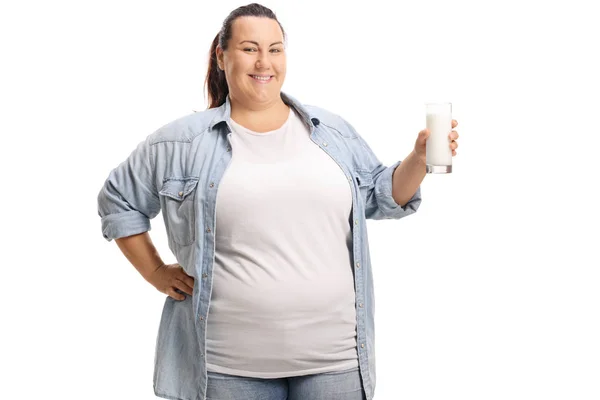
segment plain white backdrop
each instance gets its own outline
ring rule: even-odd
[[[350,121],[386,166],[407,156],[425,122],[424,101],[451,101],[460,137],[452,175],[429,175],[422,184],[423,203],[417,213],[401,220],[368,221],[376,293],[377,375],[376,400],[463,400],[600,399],[600,287],[598,166],[600,94],[598,47],[599,27],[590,2],[357,1],[263,1],[276,12],[288,35],[288,71],[283,90],[305,103],[325,107]],[[107,0],[3,3],[0,11],[1,75],[0,91],[2,242],[0,363],[3,399],[153,399],[152,380],[155,338],[165,296],[144,281],[113,243],[103,240],[95,199],[110,170],[123,161],[141,140],[169,121],[207,107],[203,89],[209,46],[228,13],[246,1],[159,1]],[[152,221],[151,237],[166,262],[176,262],[168,248],[161,214]]]

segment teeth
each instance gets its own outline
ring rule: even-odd
[[[266,77],[254,76],[252,77],[259,80],[263,80],[266,81],[270,79],[271,78],[270,76]]]

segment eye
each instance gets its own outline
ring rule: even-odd
[[[283,50],[279,49],[271,49],[272,52],[276,52],[279,53]]]
[[[255,50],[257,49],[254,48],[244,48],[244,51]]]

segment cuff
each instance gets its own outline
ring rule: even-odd
[[[107,215],[101,219],[103,237],[108,241],[119,238],[133,235],[145,232],[151,229],[149,218],[137,211],[129,211],[125,212]]]
[[[400,165],[401,161],[399,161],[394,164],[383,171],[377,180],[375,188],[375,193],[380,211],[389,218],[394,219],[398,219],[407,216],[416,212],[421,202],[421,188],[419,186],[414,194],[404,207],[403,207],[396,203],[392,196],[392,179],[395,169]]]

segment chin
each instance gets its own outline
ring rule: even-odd
[[[279,88],[276,90],[270,90],[267,92],[259,93],[255,93],[249,97],[258,102],[268,102],[278,98],[280,94],[279,92]]]

